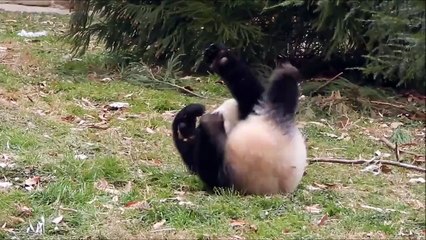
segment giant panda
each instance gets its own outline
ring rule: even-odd
[[[294,192],[301,180],[307,163],[307,152],[304,138],[295,123],[295,116],[298,100],[298,82],[301,77],[298,70],[289,63],[279,64],[270,76],[270,86],[265,89],[252,73],[244,62],[233,55],[231,51],[222,45],[212,44],[204,52],[205,61],[210,64],[210,68],[221,77],[232,94],[233,98],[225,101],[220,107],[209,113],[205,113],[205,107],[201,104],[194,103],[186,106],[175,116],[172,125],[174,143],[185,164],[192,173],[198,175],[208,189],[221,188],[232,188],[243,194],[249,194],[262,195]],[[201,118],[197,127],[197,117]]]

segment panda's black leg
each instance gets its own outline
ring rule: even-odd
[[[271,76],[271,85],[267,92],[267,100],[269,104],[280,119],[285,116],[291,118],[295,115],[297,108],[299,94],[298,87],[298,83],[302,78],[297,68],[296,68],[289,63],[285,63],[275,69]]]
[[[210,64],[212,70],[220,76],[227,86],[239,105],[240,117],[244,120],[250,112],[252,112],[254,106],[262,96],[264,89],[261,83],[256,78],[250,70],[247,64],[232,54],[230,50],[221,45],[216,44],[212,44],[205,50],[204,55],[205,61]]]
[[[206,114],[201,117],[197,139],[197,145],[195,148],[195,154],[194,158],[198,160],[198,174],[201,179],[207,186],[210,190],[216,187],[229,187],[229,181],[228,177],[224,171],[223,163],[224,159],[224,149],[227,136],[223,124],[223,117],[219,114]]]

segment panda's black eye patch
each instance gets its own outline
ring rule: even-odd
[[[209,64],[213,62],[216,57],[218,56],[221,51],[227,49],[222,44],[218,44],[212,43],[204,51],[204,61]]]

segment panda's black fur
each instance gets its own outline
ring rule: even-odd
[[[246,64],[233,55],[231,51],[220,45],[212,44],[205,52],[205,61],[209,63],[212,70],[220,76],[232,94],[233,98],[224,102],[219,108],[210,113],[205,113],[205,107],[200,104],[190,104],[177,113],[172,125],[174,143],[185,164],[192,173],[197,174],[209,189],[216,187],[233,188],[243,193],[250,194],[266,194],[285,193],[294,191],[301,180],[306,164],[306,148],[304,139],[295,124],[295,115],[298,99],[298,83],[300,76],[298,70],[289,64],[281,64],[272,72],[270,85],[266,90],[254,76]],[[196,120],[200,117],[198,127]]]

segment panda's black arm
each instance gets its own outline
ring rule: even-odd
[[[245,119],[252,111],[254,107],[262,96],[264,89],[261,83],[256,78],[250,70],[247,64],[243,61],[239,59],[223,46],[216,44],[212,44],[204,52],[205,61],[210,64],[211,69],[220,76],[227,86],[233,96],[239,104],[240,118]]]
[[[196,128],[196,123],[197,117],[201,116],[205,111],[205,107],[200,104],[189,104],[179,111],[176,115],[173,121],[172,126],[172,132],[174,144],[178,151],[187,168],[194,174],[197,170],[197,165],[196,158],[194,158],[194,148],[198,140],[198,128]]]
[[[229,178],[223,166],[224,158],[224,150],[227,137],[223,124],[223,118],[221,114],[206,114],[201,117],[195,150],[195,159],[199,159],[198,166],[198,174],[200,178],[211,191],[215,187],[229,187],[230,183]]]

